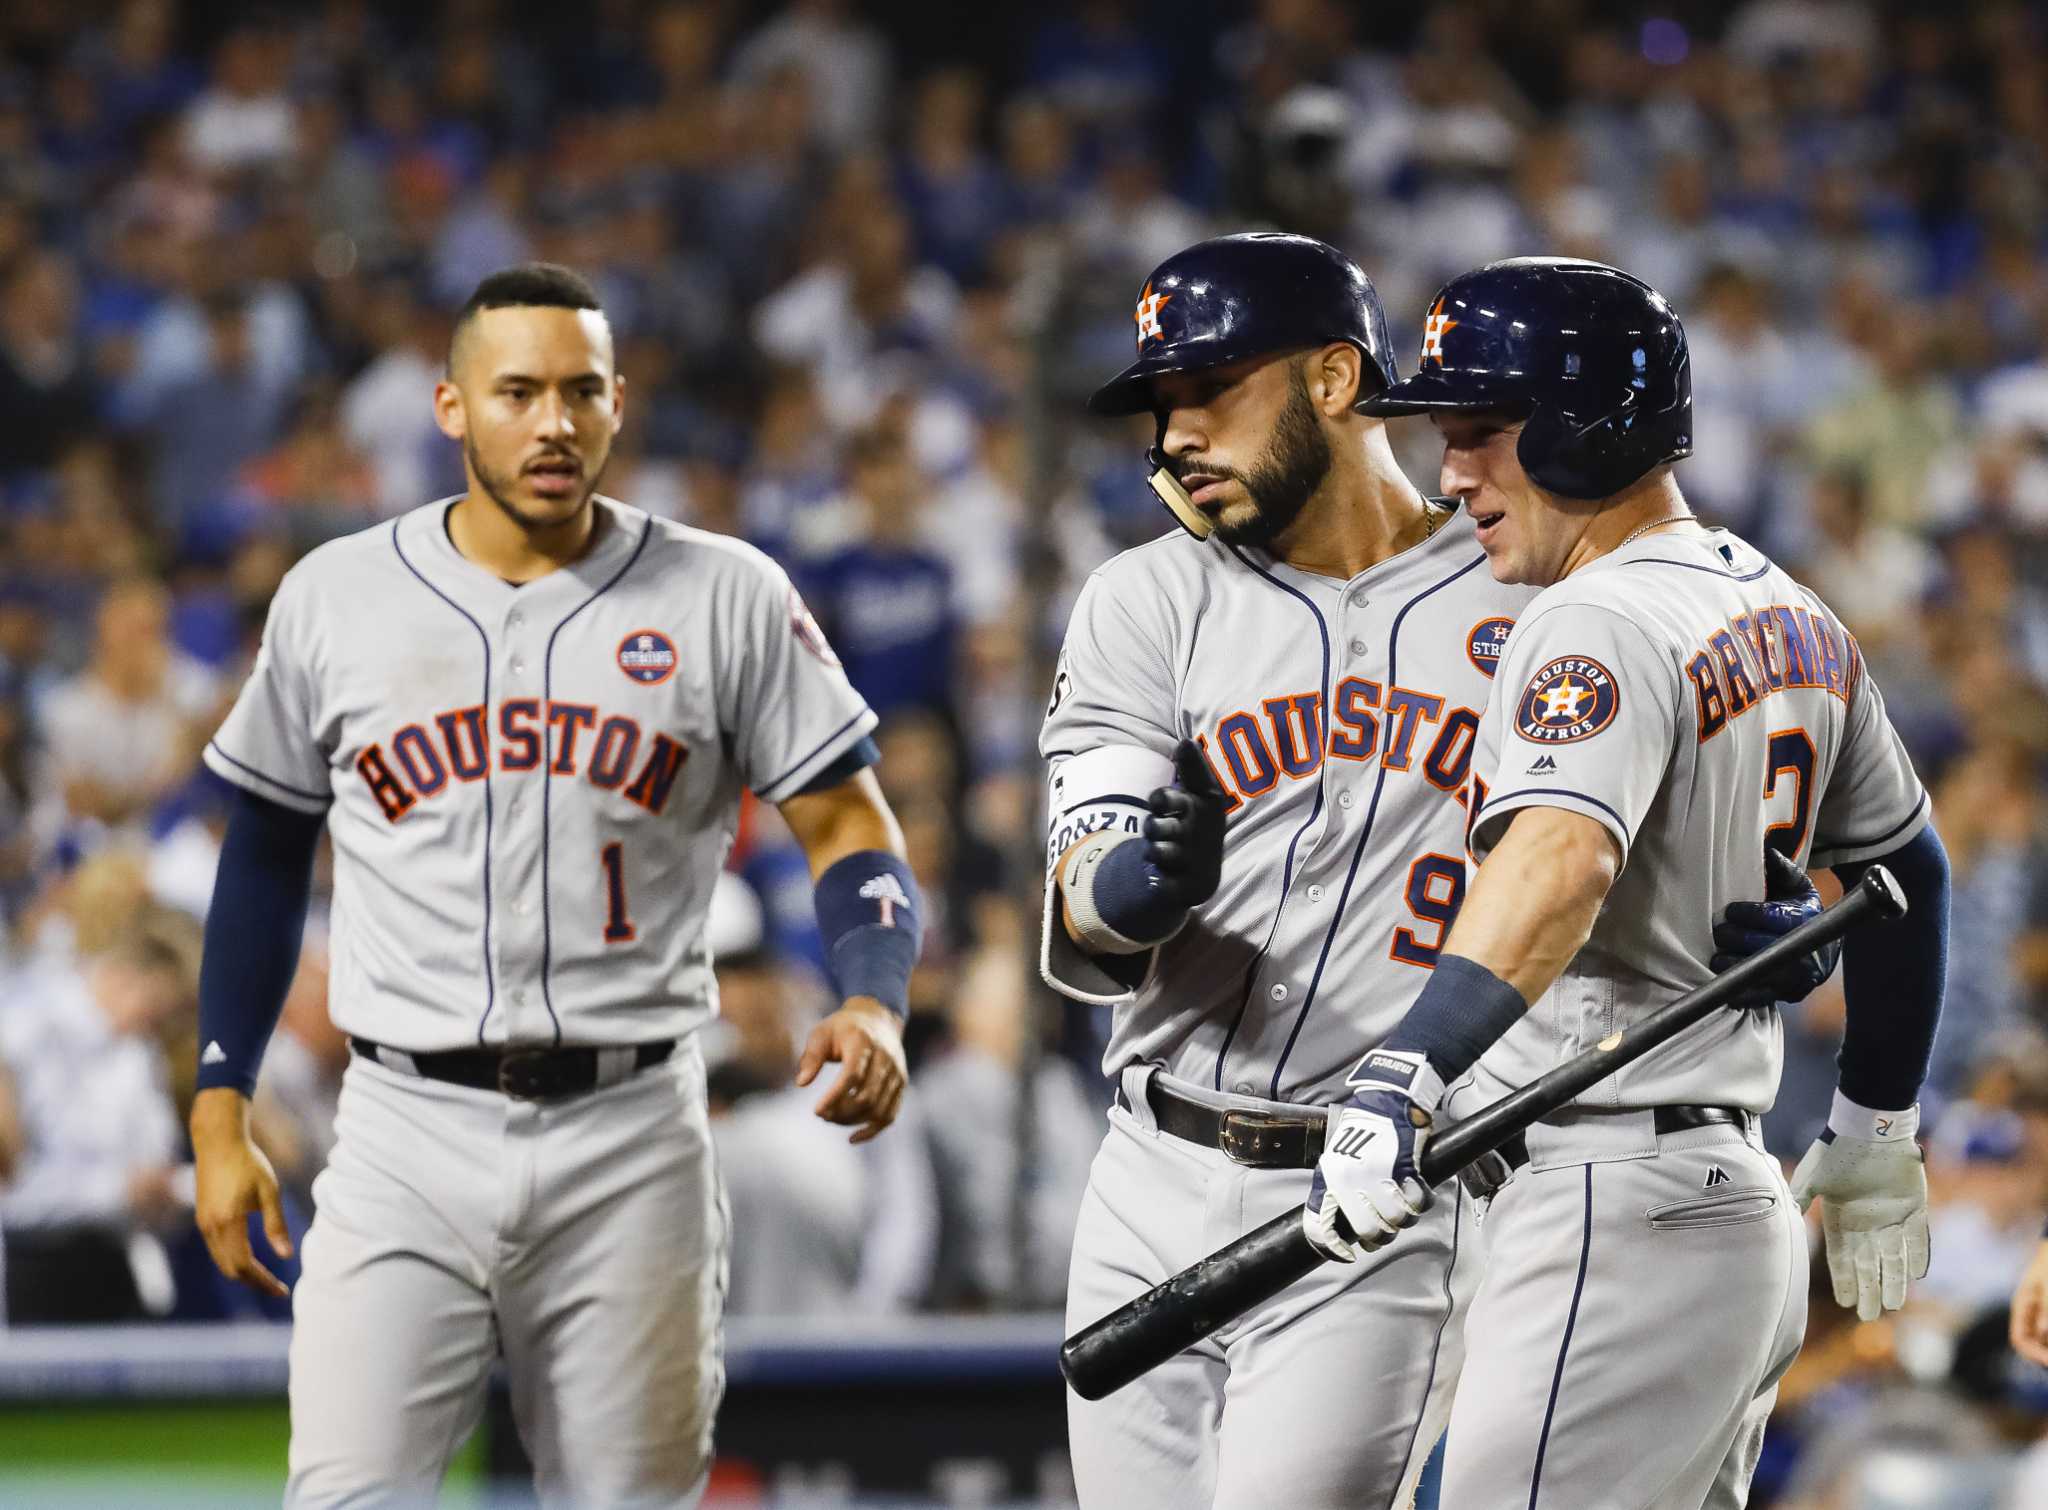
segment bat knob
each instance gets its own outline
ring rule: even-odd
[[[1894,876],[1882,864],[1873,864],[1866,870],[1858,886],[1870,899],[1875,916],[1886,920],[1895,920],[1906,915],[1908,904],[1902,889]]]

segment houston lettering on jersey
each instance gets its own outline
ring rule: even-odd
[[[506,774],[533,771],[546,762],[547,777],[583,776],[595,787],[616,791],[654,814],[661,814],[690,751],[661,731],[645,737],[638,721],[626,715],[603,716],[595,705],[524,698],[499,703],[496,717],[497,768]],[[384,744],[372,743],[355,758],[354,767],[389,822],[397,822],[421,800],[436,797],[453,781],[472,782],[486,775],[493,755],[488,708],[476,705],[434,715],[431,719],[406,725],[390,738],[388,756]]]
[[[1699,742],[1705,741],[1773,694],[1799,688],[1821,690],[1849,702],[1862,672],[1861,654],[1854,637],[1819,614],[1799,605],[1772,605],[1729,620],[1729,627],[1705,636],[1704,645],[1684,668],[1695,693]]]
[[[1419,761],[1421,773],[1435,786],[1459,796],[1467,774],[1481,721],[1479,712],[1462,706],[1446,709],[1445,697],[1352,676],[1338,683],[1332,701],[1327,752],[1324,748],[1323,694],[1313,690],[1263,700],[1256,709],[1233,711],[1198,739],[1229,800],[1227,811],[1270,793],[1285,778],[1294,781],[1317,772],[1326,758],[1366,762],[1376,759],[1388,770],[1408,771]]]

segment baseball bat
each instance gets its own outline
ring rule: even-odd
[[[1873,864],[1840,901],[1749,958],[1519,1089],[1450,1126],[1426,1144],[1419,1163],[1422,1177],[1432,1188],[1599,1082],[1737,999],[1790,959],[1832,942],[1861,921],[1903,917],[1907,901],[1887,869]],[[1061,1369],[1071,1387],[1084,1399],[1099,1400],[1269,1299],[1328,1260],[1303,1232],[1303,1208],[1297,1207],[1248,1233],[1068,1338],[1061,1348]]]

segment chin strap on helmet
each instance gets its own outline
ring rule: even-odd
[[[1205,540],[1213,534],[1213,522],[1194,505],[1190,495],[1170,469],[1163,448],[1165,417],[1160,415],[1158,442],[1147,450],[1146,459],[1150,468],[1149,485],[1178,524],[1197,540]]]

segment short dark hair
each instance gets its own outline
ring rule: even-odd
[[[603,312],[599,295],[589,280],[571,268],[551,262],[533,261],[501,269],[483,278],[458,312],[450,338],[449,364],[452,371],[455,352],[463,331],[480,311],[511,307],[552,307]]]

